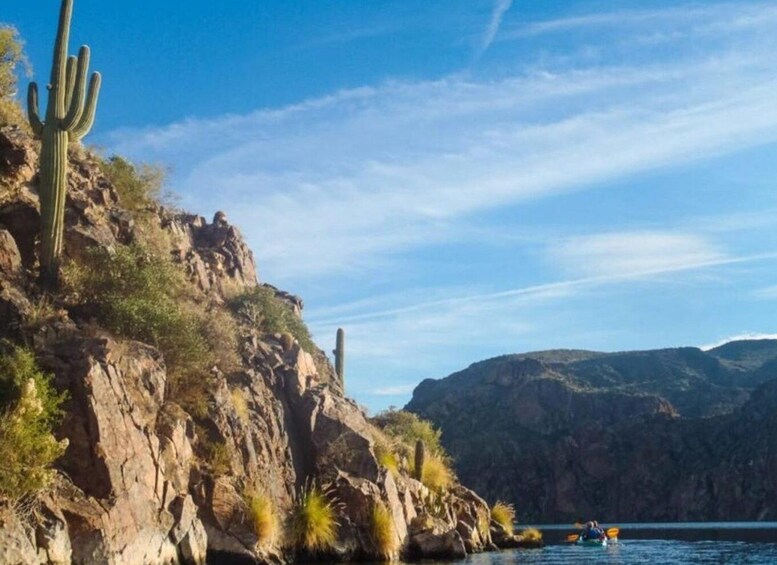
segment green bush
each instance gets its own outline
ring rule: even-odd
[[[164,355],[169,374],[174,379],[188,373],[197,373],[206,370],[212,358],[197,319],[185,312],[181,304],[185,300],[182,276],[171,262],[154,256],[138,245],[117,246],[114,253],[102,247],[89,249],[80,262],[70,263],[65,271],[66,286],[72,297],[97,309],[98,318],[106,328],[122,336],[146,342],[158,347]]]
[[[149,252],[139,245],[117,246],[114,252],[101,248],[90,249],[79,260],[70,262],[64,270],[65,287],[71,300],[92,309],[103,327],[120,336],[145,342],[158,347],[165,359],[168,378],[168,394],[196,417],[203,417],[207,410],[207,389],[211,366],[218,365],[223,371],[231,371],[237,364],[237,344],[235,323],[231,316],[214,306],[209,308],[195,302],[190,294],[192,290],[177,267],[172,261]]]
[[[61,417],[60,407],[65,396],[57,394],[51,385],[50,378],[39,370],[33,355],[30,351],[12,346],[3,341],[0,345],[0,433],[0,498],[13,502],[44,489],[52,479],[55,473],[50,468],[51,464],[64,453],[68,442],[56,440],[52,433],[53,427]]]
[[[337,504],[329,491],[312,484],[302,490],[290,516],[287,534],[293,548],[303,550],[311,553],[322,552],[332,548],[337,539],[338,522],[337,517]]]
[[[100,167],[104,175],[110,180],[118,194],[123,207],[134,212],[144,209],[157,202],[161,198],[165,172],[159,167],[144,164],[136,165],[118,156],[113,156],[108,159],[100,162]]]
[[[260,286],[249,290],[231,299],[229,304],[233,311],[261,331],[265,333],[289,333],[297,340],[302,348],[312,354],[316,349],[307,327],[288,303],[277,297],[275,291],[268,287]]]
[[[23,52],[23,45],[16,29],[12,26],[0,25],[0,126],[11,124],[19,125],[28,130],[28,125],[23,110],[15,98],[17,91],[17,83],[16,72],[17,68],[20,64],[29,71],[29,64]]]

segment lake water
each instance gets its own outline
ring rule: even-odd
[[[619,526],[621,531],[619,543],[605,547],[583,547],[563,543],[566,535],[575,531],[571,526],[535,526],[543,532],[547,544],[544,548],[535,550],[516,550],[470,556],[466,559],[455,563],[462,565],[508,565],[519,564],[542,565],[598,564],[607,565],[633,565],[654,564],[677,565],[772,565],[777,564],[777,523],[754,522],[748,523],[734,523],[627,524],[602,524],[606,527]]]

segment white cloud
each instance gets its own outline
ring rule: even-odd
[[[637,273],[663,273],[719,263],[727,260],[726,255],[700,235],[650,231],[616,232],[573,237],[552,245],[549,251],[551,259],[564,270],[577,276],[600,277],[627,275]]]

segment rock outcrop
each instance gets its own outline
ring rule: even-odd
[[[100,563],[110,564],[203,563],[210,555],[261,563],[281,563],[290,553],[276,541],[259,540],[245,499],[249,490],[268,496],[279,520],[288,515],[302,487],[312,480],[329,485],[341,503],[339,540],[329,558],[367,558],[377,555],[367,522],[371,511],[379,503],[390,512],[397,555],[461,555],[491,547],[490,535],[477,525],[489,522],[489,507],[476,495],[460,485],[434,505],[436,516],[430,516],[431,493],[419,482],[379,466],[369,425],[360,407],[346,397],[323,351],[305,349],[289,334],[265,334],[239,319],[238,367],[212,367],[201,413],[188,413],[172,391],[164,357],[151,345],[110,335],[88,311],[41,295],[35,280],[39,212],[34,173],[37,147],[20,129],[0,128],[0,337],[32,346],[43,369],[53,375],[56,389],[67,394],[64,419],[54,433],[69,442],[65,455],[56,462],[57,478],[50,491],[40,496],[33,512],[20,521],[8,508],[0,509],[0,560],[4,563]],[[163,231],[172,258],[182,266],[193,289],[209,304],[225,304],[229,297],[259,286],[254,259],[239,232],[220,211],[209,224],[204,218],[151,205],[142,211],[144,221],[121,207],[121,199],[94,156],[80,148],[71,151],[66,208],[65,261],[77,259],[95,247],[110,250],[142,240],[149,224]],[[269,286],[296,314],[301,315],[302,299]]]
[[[596,516],[612,521],[764,520],[777,518],[773,473],[777,465],[777,397],[774,392],[777,381],[777,340],[733,342],[708,351],[692,348],[608,354],[582,351],[554,351],[505,356],[478,363],[445,379],[420,383],[406,408],[442,427],[442,443],[454,458],[457,472],[463,481],[490,499],[513,502],[524,520],[542,522],[570,522]]]

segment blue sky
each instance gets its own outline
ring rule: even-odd
[[[209,217],[220,208],[242,229],[254,251],[261,279],[304,296],[306,318],[322,348],[330,351],[339,325],[347,330],[347,392],[373,410],[404,403],[419,380],[444,376],[477,360],[504,353],[560,347],[612,350],[712,344],[733,336],[776,334],[777,278],[777,5],[772,2],[696,2],[556,0],[295,1],[165,2],[76,0],[72,52],[83,41],[93,48],[93,66],[104,73],[104,89],[90,142],[140,161],[166,164],[184,206]],[[54,0],[9,0],[0,18],[19,27],[38,77],[47,77],[58,2]]]

